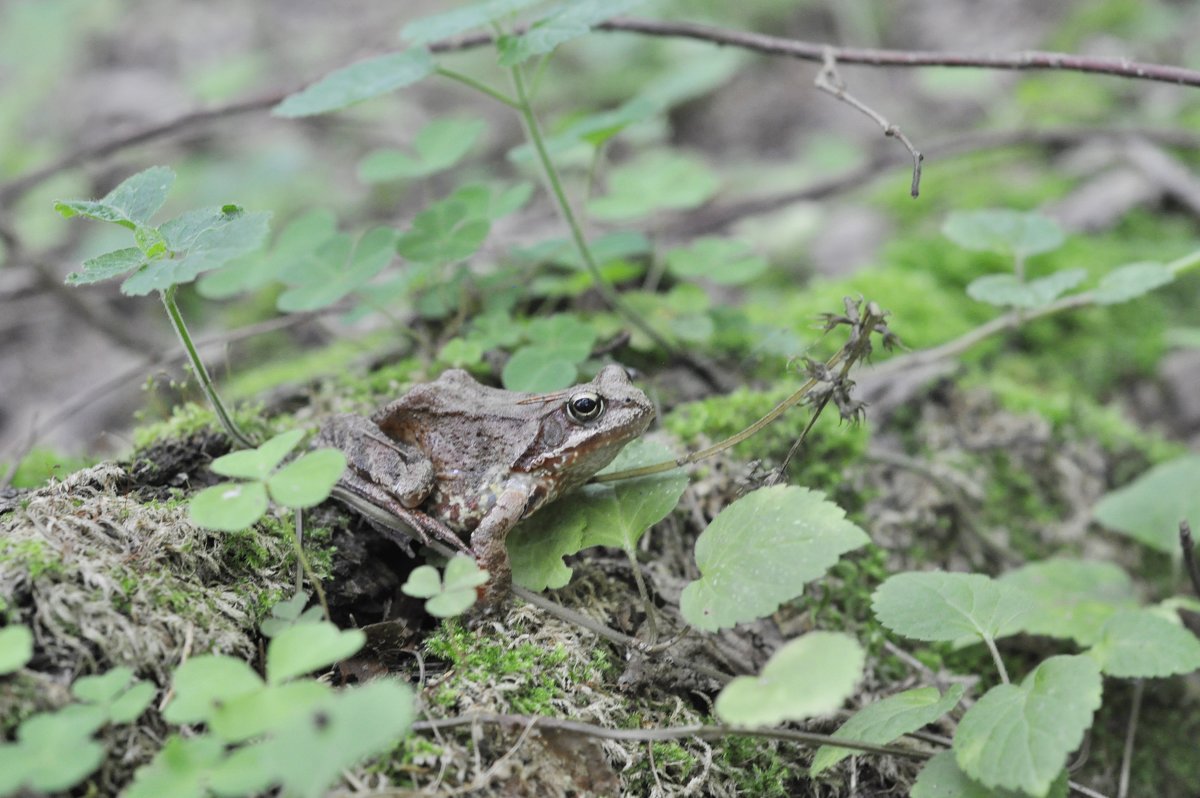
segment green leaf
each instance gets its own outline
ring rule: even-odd
[[[662,105],[640,98],[635,98],[616,108],[591,114],[575,120],[559,132],[545,138],[544,145],[549,155],[557,155],[582,144],[594,147],[600,146],[633,124],[647,119],[662,111]],[[511,149],[507,156],[510,161],[520,164],[532,161],[535,153],[531,145],[525,144]]]
[[[403,28],[401,35],[404,39],[414,44],[425,44],[455,36],[480,27],[484,27],[503,20],[516,12],[545,0],[486,0],[468,4],[456,9],[439,14],[424,17],[410,22]]]
[[[536,347],[555,352],[559,356],[576,364],[581,363],[589,358],[598,338],[596,329],[572,314],[562,313],[533,319],[527,327],[526,336]]]
[[[267,679],[269,684],[279,684],[291,678],[320,669],[347,658],[359,650],[365,644],[365,634],[359,629],[340,630],[330,622],[292,626],[271,639],[267,651]]]
[[[304,436],[304,430],[296,429],[278,434],[254,449],[236,451],[213,460],[210,467],[213,472],[223,476],[265,480],[291,451],[297,446]]]
[[[1011,790],[998,790],[986,787],[978,782],[971,779],[959,768],[952,751],[942,751],[927,762],[920,772],[911,790],[910,798],[1025,798],[1025,793]],[[1048,794],[1048,798],[1068,798],[1068,779],[1065,769],[1055,781]]]
[[[536,345],[522,347],[514,352],[502,369],[501,380],[505,388],[511,391],[539,393],[550,392],[571,386],[575,382],[578,372],[575,361],[570,358],[569,354],[564,357],[563,350]]]
[[[1155,466],[1147,471],[1132,483],[1108,494],[1093,509],[1094,518],[1105,527],[1129,536],[1150,547],[1173,556],[1179,556],[1178,530],[1180,521],[1187,519],[1194,528],[1200,528],[1200,491],[1196,490],[1200,482],[1200,455],[1185,455]]]
[[[719,185],[718,179],[706,165],[698,159],[672,152],[652,152],[614,169],[609,178],[609,191],[607,195],[593,200],[589,203],[590,210],[598,218],[606,220],[623,220],[643,217],[660,210],[681,210],[698,207],[714,195]]]
[[[532,57],[549,53],[562,43],[587,34],[592,27],[610,18],[624,14],[642,4],[646,0],[570,0],[556,6],[549,14],[536,21],[525,33],[519,36],[502,38],[499,44],[499,66],[509,67],[522,63]]]
[[[18,747],[23,756],[21,766],[24,771],[24,782],[39,792],[58,792],[76,785],[98,768],[105,756],[105,748],[90,737],[105,723],[107,715],[102,708],[89,705],[71,705],[57,712],[36,714],[23,721],[18,730]]]
[[[458,368],[465,368],[479,364],[482,360],[485,352],[483,343],[475,339],[453,338],[446,342],[438,351],[437,360],[445,365]]]
[[[1104,276],[1100,284],[1093,292],[1093,301],[1098,305],[1118,304],[1138,297],[1174,281],[1176,275],[1163,264],[1154,262],[1140,262],[1122,266]]]
[[[413,145],[415,156],[396,150],[377,150],[360,161],[358,168],[359,179],[367,183],[376,183],[400,179],[410,179],[428,176],[452,167],[468,153],[486,128],[484,120],[439,119],[428,123],[414,138]]]
[[[1200,639],[1185,627],[1148,610],[1124,610],[1113,615],[1103,627],[1098,641],[1089,653],[1096,659],[1105,674],[1122,678],[1160,678],[1192,672],[1200,668]]]
[[[688,624],[709,632],[769,615],[785,602],[802,595],[804,583],[820,577],[843,554],[870,542],[865,532],[845,518],[843,509],[825,499],[821,492],[793,486],[777,486],[755,490],[723,509],[699,537],[695,549],[696,563],[703,577],[685,586],[679,608]]]
[[[309,268],[309,263],[329,240],[337,235],[337,221],[331,211],[316,210],[305,214],[289,223],[278,236],[270,252],[257,257],[250,255],[204,275],[196,286],[200,294],[208,298],[223,298],[262,287],[292,270],[303,271]]]
[[[462,190],[432,205],[414,219],[411,228],[397,239],[396,250],[406,259],[420,263],[453,263],[467,258],[474,254],[487,238],[491,225],[486,217],[477,213],[473,214],[469,201],[472,195]]]
[[[1037,212],[1020,212],[1007,209],[992,209],[988,210],[957,212],[949,214],[942,228],[943,234],[963,248],[979,251],[990,251],[1023,259],[1038,254],[1054,250],[1061,246],[1065,239],[1063,232],[1055,221]]]
[[[269,478],[267,485],[271,498],[279,504],[292,508],[305,508],[317,505],[326,499],[346,468],[346,457],[339,449],[325,448],[305,454],[283,468]]]
[[[133,670],[127,667],[116,667],[103,674],[81,677],[72,684],[71,692],[82,701],[93,703],[108,703],[123,693],[133,677]]]
[[[147,681],[136,681],[122,694],[108,705],[110,721],[116,724],[130,723],[137,719],[148,707],[157,692],[156,686],[152,683]]]
[[[78,215],[95,220],[115,223],[132,230],[148,221],[164,202],[174,179],[174,172],[167,167],[155,166],[133,175],[125,180],[99,201],[85,201],[77,200],[55,202],[55,208],[65,219]]]
[[[173,681],[174,696],[163,713],[164,719],[173,724],[189,724],[207,722],[220,706],[239,697],[262,690],[264,686],[263,680],[246,662],[229,656],[208,654],[189,658],[175,670]]]
[[[1066,764],[1068,755],[1078,747],[1101,701],[1102,681],[1097,663],[1087,655],[1060,655],[1045,660],[1018,685],[1002,684],[992,688],[964,714],[955,734],[953,748],[957,762],[967,775],[987,786],[1019,790],[1034,796],[1046,796]]]
[[[322,244],[320,248],[305,258],[294,261],[294,266],[280,274],[280,278],[292,286],[279,297],[276,307],[285,312],[298,312],[315,310],[330,306],[356,290],[360,289],[387,267],[394,258],[398,233],[390,228],[377,227],[362,235],[353,247],[349,236],[338,235]]]
[[[881,745],[889,744],[903,735],[916,731],[940,718],[955,707],[961,699],[964,689],[962,685],[956,684],[950,687],[943,697],[935,687],[919,688],[905,691],[870,704],[854,714],[832,735],[836,738]],[[856,752],[852,749],[823,745],[816,751],[810,770],[810,776],[814,777]]]
[[[360,61],[330,73],[316,83],[286,98],[273,109],[273,115],[293,118],[321,114],[341,109],[418,82],[436,69],[436,64],[427,49],[415,48]]]
[[[292,723],[301,720],[304,714],[326,699],[333,692],[327,684],[311,679],[307,679],[281,684],[270,685],[256,691],[232,698],[220,704],[210,715],[207,722],[213,734],[228,742],[240,742],[283,728]]]
[[[90,284],[110,279],[147,264],[149,261],[142,251],[135,247],[112,251],[87,260],[83,264],[83,271],[69,273],[64,282],[69,285],[79,285]]]
[[[33,636],[31,630],[25,625],[14,625],[0,629],[0,675],[16,672],[23,667],[32,659],[33,651]]]
[[[582,549],[583,530],[587,523],[587,516],[574,505],[578,493],[569,500],[554,502],[523,521],[511,531],[506,541],[514,583],[536,592],[565,587],[569,582],[574,570],[565,565],[562,558],[578,552]]]
[[[401,591],[407,595],[418,598],[431,598],[442,591],[441,576],[435,567],[428,565],[422,565],[414,569],[401,587]]]
[[[260,625],[260,630],[265,637],[273,637],[287,628],[300,623],[315,623],[323,620],[323,612],[321,606],[315,605],[305,610],[309,600],[309,595],[301,590],[290,599],[279,602],[271,608],[271,617],[264,620]]]
[[[1003,575],[999,581],[1033,600],[1035,608],[1021,621],[1020,630],[1028,633],[1071,639],[1085,646],[1093,644],[1099,637],[1101,629],[1108,618],[1120,609],[1135,606],[1135,597],[1131,579],[1121,568],[1111,563],[1054,558],[1032,563]]]
[[[27,760],[24,752],[19,745],[0,742],[0,795],[7,796],[17,794],[26,779],[26,770]]]
[[[1081,283],[1087,276],[1087,270],[1081,268],[1059,271],[1045,277],[1024,282],[1011,274],[986,275],[971,282],[967,287],[967,293],[971,298],[997,306],[1031,309],[1045,306],[1062,294]]]
[[[125,280],[121,287],[122,293],[133,296],[142,295],[192,281],[200,274],[220,267],[232,260],[260,248],[268,235],[270,213],[246,213],[239,208],[231,211],[227,207],[194,210],[165,223],[160,228],[173,256],[154,260]]]
[[[260,482],[227,482],[205,489],[193,497],[189,503],[189,515],[193,523],[206,528],[222,531],[239,531],[252,525],[267,512],[268,500],[266,486]]]
[[[788,643],[771,656],[759,676],[741,676],[730,681],[716,698],[715,712],[724,722],[742,725],[767,726],[828,714],[840,707],[853,691],[862,674],[865,655],[857,641],[842,633],[814,631]]]
[[[431,596],[425,605],[427,612],[436,617],[445,618],[460,615],[477,602],[477,587],[486,583],[488,579],[487,571],[480,569],[472,558],[464,555],[456,555],[447,564],[443,580],[436,595]]]
[[[933,571],[929,572],[906,572],[890,577],[875,591],[872,601],[875,616],[887,628],[906,637],[927,641],[953,641],[963,638],[994,639],[1018,632],[1035,605],[1031,598],[1009,586],[983,575]]]
[[[743,241],[712,237],[694,239],[688,247],[674,249],[666,255],[668,270],[674,275],[682,279],[703,278],[715,283],[725,285],[738,285],[750,282],[765,272],[769,265],[765,259],[753,253],[749,245]]]
[[[219,740],[209,736],[196,736],[185,739],[172,735],[151,762],[137,770],[132,785],[122,794],[122,798],[205,798],[210,794],[206,787],[208,775],[224,757],[224,744]]]

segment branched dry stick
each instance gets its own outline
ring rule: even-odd
[[[837,61],[832,47],[827,47],[825,53],[823,64],[813,82],[816,87],[859,111],[880,125],[885,136],[895,138],[903,144],[912,157],[913,167],[910,194],[913,198],[918,197],[921,174],[921,164],[924,158],[921,152],[917,150],[897,125],[891,123],[881,114],[846,91],[845,84],[836,67]]]
[[[1195,547],[1189,522],[1185,519],[1180,522],[1179,533],[1184,565],[1190,579],[1196,595],[1200,597],[1200,568],[1198,568],[1195,553]]]

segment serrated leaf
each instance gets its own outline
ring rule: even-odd
[[[169,167],[155,166],[130,176],[99,201],[60,201],[55,204],[55,209],[66,218],[81,215],[95,220],[115,223],[133,230],[148,221],[164,202],[175,177],[173,171]]]
[[[64,282],[69,285],[80,285],[96,283],[116,277],[147,264],[149,261],[142,251],[135,247],[111,251],[85,261],[82,271],[69,273]]]
[[[521,36],[503,38],[499,44],[499,66],[509,67],[522,63],[532,57],[550,52],[563,43],[587,34],[592,27],[610,18],[624,14],[642,4],[646,0],[571,0],[557,6],[549,13],[531,25]]]
[[[221,531],[239,531],[253,525],[268,509],[268,499],[266,487],[262,482],[226,482],[206,489],[194,496],[189,503],[189,516],[193,523],[206,528]]]
[[[317,505],[326,499],[346,468],[346,457],[339,449],[323,448],[303,455],[274,474],[267,480],[267,486],[272,499],[281,505],[292,508],[305,508]]]
[[[522,347],[515,351],[504,366],[501,376],[501,381],[505,388],[511,391],[542,393],[558,390],[574,384],[578,373],[576,363],[557,349],[535,345]]]
[[[197,736],[185,739],[172,735],[150,763],[139,768],[130,787],[122,794],[122,798],[204,798],[210,794],[206,787],[208,775],[224,757],[224,744],[219,740],[209,736]]]
[[[958,765],[972,778],[987,786],[1019,790],[1034,796],[1046,796],[1066,764],[1068,755],[1079,745],[1101,701],[1102,681],[1097,662],[1085,655],[1060,655],[1045,660],[1018,685],[1002,684],[992,688],[964,714],[955,734],[953,748]]]
[[[500,21],[516,12],[546,0],[486,0],[482,2],[475,2],[453,10],[420,18],[409,23],[403,28],[401,35],[404,39],[414,44],[425,44],[462,34],[476,28],[487,26],[494,22]]]
[[[961,699],[964,689],[960,683],[950,687],[943,697],[935,687],[919,688],[905,691],[870,704],[854,714],[834,732],[832,737],[880,745],[889,744],[903,735],[916,731],[940,718],[956,706]],[[824,744],[817,750],[810,768],[810,776],[814,777],[856,751]]]
[[[294,261],[294,267],[286,270],[279,276],[292,286],[278,298],[277,307],[284,312],[299,312],[315,310],[329,306],[364,286],[390,264],[394,257],[398,233],[390,228],[377,227],[362,235],[353,247],[349,236],[337,236],[323,243],[318,250],[301,260]]]
[[[1154,262],[1141,262],[1122,266],[1104,276],[1100,284],[1093,292],[1093,301],[1097,304],[1104,305],[1121,303],[1138,297],[1174,281],[1176,275],[1163,264]]]
[[[33,636],[31,630],[25,625],[14,625],[0,629],[0,675],[16,672],[23,667],[32,659],[33,651]]]
[[[1122,678],[1160,678],[1192,672],[1200,668],[1200,640],[1188,629],[1149,610],[1123,610],[1112,616],[1103,627],[1098,640],[1089,653],[1096,659],[1105,674]]]
[[[271,111],[274,115],[293,118],[321,114],[341,109],[418,82],[436,69],[436,64],[428,50],[419,47],[360,61],[330,73],[317,82],[286,98]]]
[[[1027,798],[1024,792],[989,788],[971,779],[958,767],[953,751],[946,750],[937,754],[925,764],[912,787],[910,798]],[[1054,782],[1046,798],[1068,798],[1068,779],[1065,769]]]
[[[1027,633],[1072,639],[1084,646],[1094,644],[1108,618],[1120,609],[1134,606],[1136,602],[1132,582],[1121,568],[1111,563],[1055,558],[1029,564],[1000,576],[1000,582],[1019,591],[1034,601],[1035,609],[1024,617],[1019,628]]]
[[[686,621],[700,630],[713,631],[769,615],[783,603],[802,595],[804,583],[820,577],[843,554],[870,542],[865,532],[845,518],[843,510],[825,499],[821,492],[793,486],[777,486],[755,490],[725,508],[700,535],[695,548],[696,563],[703,577],[685,586],[679,606]]]
[[[280,729],[299,719],[331,694],[332,690],[327,684],[311,679],[307,679],[266,686],[261,689],[224,701],[210,715],[207,721],[211,732],[227,742],[240,742]]]
[[[1021,282],[1015,275],[1009,274],[986,275],[971,282],[967,287],[967,293],[971,298],[997,306],[1030,309],[1043,307],[1068,290],[1080,284],[1087,276],[1087,270],[1079,268],[1059,271],[1042,278]]]
[[[359,650],[365,642],[365,634],[359,629],[340,630],[330,622],[292,626],[271,639],[267,651],[267,679],[269,684],[278,684],[295,677],[320,669],[347,658]]]
[[[993,639],[1013,634],[1020,630],[1027,615],[1035,609],[1034,600],[1015,589],[984,575],[934,571],[901,573],[887,579],[873,594],[872,605],[877,619],[890,630],[910,638],[928,641],[954,641],[962,638]]]
[[[485,122],[481,120],[440,119],[430,122],[417,134],[413,142],[415,156],[398,150],[378,150],[369,154],[358,165],[358,178],[367,184],[402,179],[411,179],[431,175],[454,166],[469,152],[486,128]]]
[[[862,674],[865,655],[857,641],[842,633],[814,631],[788,643],[772,655],[759,675],[738,677],[729,682],[717,697],[714,712],[726,723],[745,725],[768,726],[827,714],[837,709],[852,693]]]
[[[252,479],[266,479],[271,473],[299,443],[305,435],[304,430],[296,429],[278,434],[254,449],[236,451],[213,460],[210,467],[213,472],[225,476]]]
[[[590,201],[589,209],[598,218],[606,220],[623,220],[646,216],[661,210],[680,210],[694,208],[706,202],[717,190],[720,181],[702,161],[692,157],[672,152],[653,152],[642,156],[613,170],[608,181],[608,194]]]
[[[979,251],[990,251],[1022,258],[1054,250],[1061,246],[1065,239],[1063,232],[1055,221],[1037,212],[1020,212],[1007,209],[990,209],[977,211],[953,212],[948,216],[942,228],[943,234],[963,248]]]
[[[722,285],[739,285],[749,282],[764,273],[768,267],[767,260],[753,253],[748,244],[739,240],[710,237],[695,239],[687,247],[674,249],[668,253],[666,258],[669,271],[676,276],[683,279],[703,278]]]
[[[263,689],[264,681],[245,661],[224,655],[200,655],[187,660],[176,669],[173,678],[174,696],[163,713],[164,719],[173,724],[186,724],[206,722],[217,708],[226,702]]]
[[[428,565],[422,565],[412,570],[406,581],[401,587],[401,591],[407,595],[419,598],[430,598],[438,594],[442,588],[440,575],[435,567]]]
[[[122,293],[133,296],[142,295],[192,281],[201,273],[221,267],[233,259],[260,248],[268,235],[270,213],[246,213],[239,208],[232,212],[224,208],[209,208],[188,212],[163,224],[159,229],[169,246],[172,255],[154,260],[125,280],[121,287]]]
[[[132,669],[123,666],[114,668],[103,674],[81,677],[72,684],[71,692],[80,700],[92,703],[106,703],[114,699],[125,690],[134,675]]]
[[[1185,455],[1155,466],[1144,473],[1131,483],[1104,496],[1093,510],[1094,518],[1105,527],[1129,536],[1150,547],[1173,556],[1179,556],[1178,530],[1180,521],[1187,519],[1194,528],[1200,528],[1200,491],[1196,490],[1200,482],[1200,455]]]

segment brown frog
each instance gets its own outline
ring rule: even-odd
[[[609,364],[590,382],[550,394],[519,393],[481,385],[463,370],[448,370],[432,383],[419,385],[368,418],[354,415],[333,416],[322,428],[315,445],[336,447],[345,452],[349,464],[340,486],[403,519],[423,540],[438,538],[472,554],[490,575],[482,601],[492,605],[506,597],[512,576],[505,541],[510,530],[521,520],[561,495],[579,486],[608,464],[626,443],[644,433],[655,413],[647,396],[634,386],[622,367]],[[462,542],[461,535],[469,535],[469,548]]]

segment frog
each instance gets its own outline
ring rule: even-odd
[[[624,367],[609,363],[591,381],[549,393],[518,392],[483,385],[462,369],[448,369],[434,381],[416,386],[369,417],[347,413],[331,417],[322,426],[313,445],[333,447],[345,452],[348,466],[338,484],[348,492],[399,517],[423,543],[435,538],[469,555],[490,575],[479,596],[484,608],[501,605],[511,589],[511,568],[505,540],[518,523],[559,497],[583,485],[610,462],[627,443],[643,434],[655,417],[654,404],[633,383]]]

